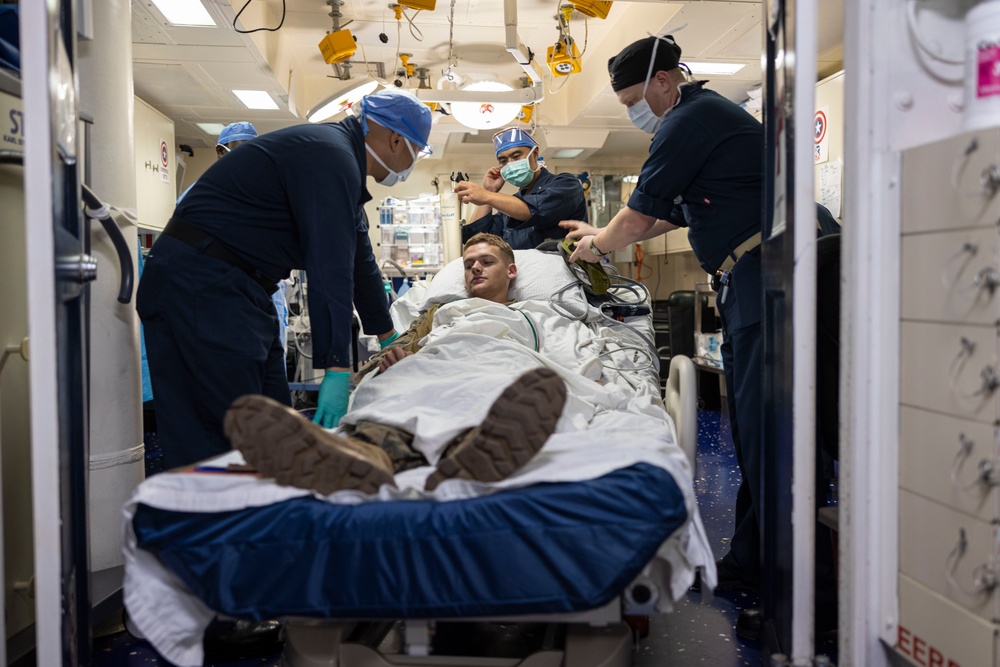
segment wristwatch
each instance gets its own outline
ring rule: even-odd
[[[595,243],[596,235],[591,237],[590,245],[590,249],[591,253],[600,258],[606,257],[610,253],[600,251],[600,250]]]

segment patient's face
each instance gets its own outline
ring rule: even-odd
[[[499,303],[506,303],[508,289],[511,281],[516,276],[516,266],[512,264],[507,264],[501,255],[499,248],[486,243],[480,243],[470,247],[464,251],[465,287],[470,296],[487,299]]]

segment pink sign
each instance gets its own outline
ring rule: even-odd
[[[1000,95],[1000,46],[992,44],[987,46],[981,46],[978,50],[978,60],[977,97],[980,98]]]

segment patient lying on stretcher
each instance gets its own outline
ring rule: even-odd
[[[601,386],[603,342],[587,325],[560,316],[545,302],[507,303],[508,287],[517,274],[513,251],[501,238],[481,233],[468,241],[463,253],[466,290],[471,298],[429,309],[398,342],[371,361],[367,369],[379,371],[359,384],[338,434],[322,429],[286,407],[259,395],[238,398],[226,416],[225,430],[232,443],[257,470],[281,484],[310,489],[325,495],[347,488],[375,494],[383,484],[395,485],[394,474],[429,465],[436,467],[424,484],[428,492],[452,477],[493,483],[511,476],[531,460],[555,431],[584,430],[596,411],[618,409],[630,399],[617,385]]]

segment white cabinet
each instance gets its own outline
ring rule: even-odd
[[[1000,589],[990,584],[1000,573],[1000,501],[995,483],[1000,480],[1000,347],[998,341],[1000,319],[1000,239],[996,224],[1000,210],[1000,197],[990,181],[1000,165],[1000,130],[966,134],[905,151],[902,156],[900,301],[899,592],[899,635],[896,650],[919,664],[997,665],[997,638],[1000,633]]]
[[[669,254],[680,252],[687,252],[692,250],[688,237],[688,229],[683,227],[669,232],[665,236],[665,252]]]
[[[162,231],[173,212],[177,198],[176,185],[177,168],[175,158],[174,124],[171,120],[140,99],[135,97],[135,118],[134,123],[137,212],[140,227]]]

